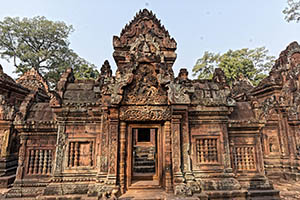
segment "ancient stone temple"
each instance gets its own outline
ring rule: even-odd
[[[137,14],[134,18],[121,32],[120,36],[113,36],[114,57],[117,67],[114,77],[109,63],[105,60],[98,80],[75,80],[71,67],[62,75],[55,91],[49,89],[46,81],[34,68],[15,81],[0,69],[0,187],[13,187],[5,194],[5,198],[60,199],[133,199],[135,194],[153,191],[163,199],[279,199],[279,191],[273,189],[272,180],[298,180],[300,176],[300,46],[295,42],[290,44],[280,55],[269,76],[256,87],[252,86],[247,79],[241,77],[231,86],[227,85],[223,70],[215,70],[212,80],[189,80],[187,69],[181,69],[179,75],[175,78],[172,67],[176,59],[176,42],[152,12],[145,9]],[[153,198],[145,195],[142,199]]]

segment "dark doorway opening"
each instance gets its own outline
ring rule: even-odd
[[[151,138],[150,129],[148,128],[140,128],[139,130],[138,128],[137,138],[137,142],[151,142]]]
[[[140,180],[153,180],[156,175],[157,169],[157,129],[155,128],[134,128],[133,131],[133,179]]]

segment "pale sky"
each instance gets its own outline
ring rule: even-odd
[[[115,72],[116,66],[112,56],[113,50],[112,41],[113,35],[119,35],[123,27],[131,20],[140,9],[146,8],[153,11],[163,24],[177,43],[177,59],[173,67],[176,77],[180,68],[188,68],[192,79],[192,69],[197,59],[201,57],[205,51],[211,51],[217,53],[223,53],[230,49],[234,50],[244,48],[254,48],[264,46],[270,51],[270,55],[278,56],[281,51],[285,49],[287,45],[293,41],[300,41],[300,23],[291,22],[287,24],[281,11],[286,7],[286,0],[176,0],[112,0],[108,1],[98,0],[7,0],[1,0],[1,4],[0,20],[7,16],[14,17],[25,17],[44,16],[50,20],[59,21],[63,21],[69,25],[73,25],[75,30],[70,36],[71,48],[82,57],[88,61],[96,65],[98,70],[106,59],[109,61]],[[12,74],[14,68],[3,60],[0,60],[5,72],[15,78],[17,74]]]

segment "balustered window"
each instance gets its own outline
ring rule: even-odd
[[[52,170],[52,160],[53,150],[51,149],[29,149],[29,155],[27,175],[47,175],[51,174]]]
[[[216,138],[200,138],[195,140],[196,144],[196,155],[197,163],[202,164],[211,164],[218,163],[219,160],[218,155],[218,139]]]
[[[69,143],[69,152],[68,167],[79,167],[84,166],[91,167],[94,165],[93,156],[93,142],[91,141],[72,141],[70,142]]]
[[[255,148],[252,146],[241,146],[237,147],[234,147],[233,155],[234,159],[234,163],[236,168],[238,171],[251,170],[256,170],[255,152]]]

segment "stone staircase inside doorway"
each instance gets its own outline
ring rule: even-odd
[[[155,147],[151,146],[150,147],[144,146],[136,146],[135,149],[134,155],[133,172],[139,174],[145,174],[143,175],[150,174],[154,174],[155,172]]]

